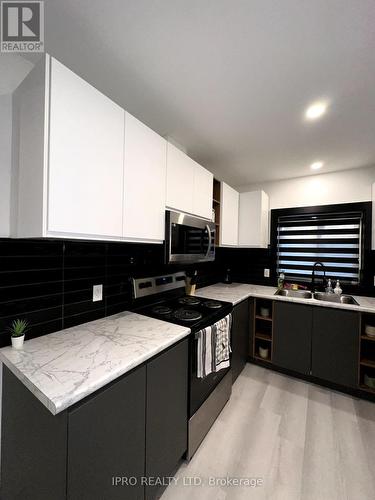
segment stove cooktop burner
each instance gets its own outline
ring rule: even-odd
[[[196,305],[200,304],[200,300],[198,298],[190,296],[187,296],[180,298],[178,301],[180,304],[192,306],[192,305]]]
[[[197,311],[190,309],[186,309],[182,308],[177,310],[173,313],[173,315],[177,320],[188,321],[196,321],[202,318],[202,314],[198,311]]]
[[[220,302],[213,300],[208,301],[204,302],[204,306],[210,309],[219,309],[223,306],[222,305]]]
[[[152,310],[153,313],[160,315],[167,315],[171,313],[172,311],[171,307],[160,305],[159,306],[155,306]]]

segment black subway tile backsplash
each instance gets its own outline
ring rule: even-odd
[[[237,282],[275,285],[275,278],[263,278],[264,268],[274,269],[270,249],[243,249],[217,248],[216,262],[188,266],[164,265],[164,245],[108,242],[94,242],[63,240],[19,240],[2,238],[0,242],[0,346],[8,345],[11,341],[7,329],[14,318],[25,318],[31,323],[27,338],[32,338],[114,314],[133,307],[131,277],[155,276],[182,270],[198,269],[198,287],[206,286],[223,280],[226,269],[230,268],[233,282]],[[103,284],[103,301],[92,303],[92,287],[97,284]],[[375,273],[375,251],[367,257],[367,282]],[[372,288],[368,294],[373,294]]]
[[[264,268],[272,269],[271,253],[270,249],[240,248],[217,248],[217,257],[219,261],[220,267],[224,272],[220,279],[223,279],[226,269],[230,269],[231,278],[233,282],[258,284],[271,286],[275,284],[273,278],[264,278]]]
[[[0,242],[0,346],[8,345],[11,341],[7,329],[14,318],[26,318],[31,326],[26,338],[32,338],[77,325],[129,309],[133,306],[131,277],[137,277],[175,272],[186,268],[177,266],[168,266],[164,264],[164,245],[108,242],[95,242],[64,240],[19,240],[2,238]],[[199,271],[199,286],[215,283],[219,274],[215,262],[195,266]],[[103,301],[92,302],[92,287],[97,284],[103,284]]]
[[[1,286],[15,286],[22,287],[23,285],[43,283],[50,282],[62,282],[62,267],[58,268],[46,269],[28,269],[25,267],[24,269],[10,272],[4,271],[0,273]]]
[[[13,300],[1,303],[1,310],[2,318],[4,319],[8,317],[12,319],[21,315],[26,315],[34,311],[39,310],[51,309],[62,306],[62,297],[61,292],[60,294],[56,294],[40,296],[24,299]]]
[[[39,257],[43,256],[50,257],[54,255],[62,256],[62,249],[63,245],[61,240],[40,240],[18,239],[8,239],[2,238],[0,241],[0,257],[7,257],[12,256],[17,257]]]
[[[9,344],[10,340],[7,329],[14,318],[25,318],[30,322],[31,328],[28,334],[28,338],[61,329],[63,324],[63,243],[59,241],[49,241],[0,239],[0,346]]]
[[[68,328],[104,317],[105,315],[105,311],[104,307],[100,307],[100,308],[89,311],[83,312],[83,313],[70,316],[64,318],[64,328]],[[123,311],[126,307],[122,309]]]
[[[31,329],[27,333],[27,339],[29,339],[37,337],[58,331],[63,329],[63,321],[61,316],[61,318],[32,325]],[[1,346],[9,345],[10,341],[7,334],[4,338],[0,337]]]
[[[62,294],[63,287],[62,282],[63,281],[39,283],[18,286],[16,285],[9,286],[5,286],[0,273],[0,317],[1,315],[1,305],[3,302],[15,300],[21,300],[29,298],[34,298],[51,295]]]

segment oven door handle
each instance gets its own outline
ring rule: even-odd
[[[208,257],[211,251],[212,245],[212,233],[209,225],[207,224],[206,223],[206,228],[208,232],[209,239],[209,243],[207,253],[206,251],[205,257]]]

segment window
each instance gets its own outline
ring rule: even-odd
[[[311,280],[312,271],[314,263],[318,261],[323,263],[326,269],[326,276],[359,285],[361,264],[361,239],[362,217],[360,213],[350,214],[325,214],[305,216],[289,216],[279,217],[277,231],[277,273],[284,272],[287,278],[292,278],[300,280]],[[319,269],[316,274],[323,274]]]

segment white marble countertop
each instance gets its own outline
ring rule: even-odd
[[[313,298],[309,299],[305,299],[292,297],[275,296],[276,287],[264,286],[259,285],[235,283],[231,284],[219,283],[196,290],[196,295],[200,297],[230,302],[234,305],[250,297],[269,299],[317,306],[372,313],[375,313],[375,297],[370,297],[354,296],[355,300],[359,303],[359,306],[355,305],[327,302],[317,300]]]
[[[119,314],[26,341],[22,350],[16,350],[11,347],[0,348],[0,359],[53,414],[59,413],[175,343],[190,334],[190,329],[130,312],[124,312]]]

